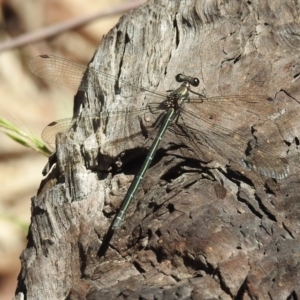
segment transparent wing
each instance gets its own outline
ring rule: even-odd
[[[195,149],[200,159],[216,160],[224,158],[228,161],[237,162],[245,168],[253,170],[263,175],[278,179],[286,177],[290,171],[286,160],[280,157],[280,148],[283,144],[272,116],[276,114],[276,107],[271,99],[264,96],[254,95],[239,96],[217,97],[198,99],[193,99],[182,108],[178,120],[174,120],[174,125],[171,129],[175,130],[177,136],[190,146]],[[153,136],[160,122],[153,125],[163,111],[159,108],[159,104],[150,104],[147,108],[122,111],[104,112],[96,116],[88,116],[82,117],[90,120],[95,119],[99,120],[102,128],[108,128],[105,143],[107,151],[115,150],[122,151],[138,145],[145,134],[143,127],[147,135]],[[57,133],[66,131],[72,124],[72,119],[65,119],[50,123],[45,129],[42,134],[43,139],[49,143],[53,143]],[[263,123],[269,131],[265,132],[267,136],[258,136],[255,128]],[[86,126],[84,121],[80,126]]]
[[[29,68],[33,74],[44,79],[75,89],[79,89],[85,91],[87,87],[83,84],[82,88],[80,85],[81,81],[86,71],[86,67],[80,65],[64,59],[55,56],[49,55],[40,55],[33,58],[29,64]]]
[[[250,168],[266,176],[277,178],[283,178],[287,176],[289,169],[287,162],[280,157],[280,139],[274,119],[277,113],[273,102],[268,97],[257,95],[239,95],[241,96],[216,97],[190,100],[181,110],[182,114],[174,128],[179,136],[184,136],[185,141],[189,140],[192,146],[205,156],[216,155],[241,164],[246,168]],[[124,80],[118,79],[111,75],[95,69],[91,67],[87,68],[62,58],[50,55],[42,55],[34,58],[30,64],[31,71],[38,76],[79,90],[86,91],[88,87],[88,83],[84,76],[86,72],[91,76],[110,83],[121,88],[126,86],[133,90],[149,93],[157,98],[166,96],[149,90]],[[105,112],[97,116],[86,116],[86,121],[97,120],[102,124],[102,128],[109,128],[104,144],[109,148],[118,147],[124,150],[129,142],[136,145],[135,137],[139,136],[143,129],[141,125],[140,118],[146,111],[142,109],[129,111]],[[70,119],[53,122],[47,126],[43,133],[43,139],[47,142],[53,143],[53,138],[57,132],[63,132],[75,123]],[[261,123],[267,123],[265,135],[258,136],[255,128]],[[159,110],[157,104],[150,104],[150,114]],[[83,119],[79,124],[86,124]],[[86,125],[77,125],[82,128]]]
[[[182,111],[175,130],[180,135],[190,136],[188,138],[202,157],[215,159],[214,155],[225,158],[229,161],[237,162],[245,168],[251,169],[263,175],[277,179],[281,179],[287,176],[289,172],[289,167],[287,161],[279,156],[284,144],[274,120],[273,116],[277,114],[276,107],[271,99],[267,97],[254,95],[246,95],[244,96],[237,96],[206,98],[198,100],[192,100],[183,107]]]
[[[42,133],[42,138],[47,144],[55,144],[55,138],[58,133],[64,133],[69,130],[73,132],[72,138],[66,142],[79,144],[89,137],[85,135],[86,131],[89,136],[94,130],[98,135],[98,139],[101,144],[101,150],[114,157],[124,150],[130,149],[139,145],[143,145],[149,137],[155,136],[155,132],[159,127],[159,123],[164,119],[158,117],[165,112],[163,111],[159,111],[155,114],[147,108],[137,109],[131,109],[115,111],[106,111],[96,115],[91,115],[81,116],[77,119],[68,118],[55,121],[46,126]],[[92,130],[87,130],[88,126],[93,126]],[[156,119],[159,119],[158,123],[154,123]]]
[[[140,91],[148,93],[157,97],[165,97],[165,95],[155,92],[134,84],[128,81],[123,80],[107,73],[103,72],[92,67],[86,67],[73,62],[63,58],[52,55],[45,54],[34,57],[31,61],[29,65],[29,70],[37,76],[42,78],[77,90],[86,91],[88,90],[88,79],[83,77],[87,72],[90,76],[89,81],[93,78],[101,80],[112,84],[119,89],[123,87],[129,88],[133,91]]]

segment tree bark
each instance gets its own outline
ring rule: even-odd
[[[114,125],[107,121],[106,140],[120,139],[118,144],[103,143],[103,134],[99,134],[99,124],[89,117],[102,111],[142,106],[147,99],[142,91],[128,92],[128,98],[121,97],[116,86],[105,85],[87,73],[89,88],[87,93],[77,93],[74,110],[83,123],[57,138],[57,164],[42,183],[37,196],[32,198],[32,220],[28,237],[28,244],[21,257],[22,267],[15,299],[265,299],[299,299],[300,257],[300,197],[298,148],[300,131],[298,119],[300,93],[299,78],[300,71],[299,56],[300,42],[299,5],[298,1],[179,1],[153,0],[124,16],[103,40],[96,53],[90,66],[161,93],[177,87],[174,77],[178,72],[197,77],[201,80],[197,91],[209,97],[224,95],[266,95],[272,98],[274,109],[279,115],[267,115],[267,111],[261,111],[262,125],[254,127],[252,134],[274,147],[274,153],[288,159],[290,170],[289,176],[279,181],[264,177],[254,170],[246,170],[223,159],[222,155],[211,155],[205,147],[200,151],[188,138],[177,137],[172,130],[166,133],[156,157],[127,213],[122,229],[113,233],[108,230],[133,177],[145,156],[148,143],[142,133],[129,141],[122,140],[122,132],[114,132]],[[234,127],[249,122],[238,106],[236,110],[227,112],[235,117]],[[217,105],[210,115],[217,120],[220,112]],[[122,164],[115,167],[116,156]]]

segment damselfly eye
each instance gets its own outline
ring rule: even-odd
[[[189,83],[196,87],[197,86],[198,86],[200,82],[198,78],[193,78],[193,81]]]
[[[177,74],[175,77],[176,81],[178,82],[182,82],[186,81],[186,76],[180,73],[181,74]]]

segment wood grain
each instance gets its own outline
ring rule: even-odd
[[[288,177],[278,181],[262,177],[257,173],[226,162],[219,167],[213,162],[207,164],[193,156],[193,145],[169,132],[162,143],[153,165],[148,172],[128,213],[123,229],[112,235],[107,231],[133,176],[146,152],[137,145],[132,145],[119,160],[123,163],[119,169],[108,169],[115,159],[101,151],[101,137],[94,134],[97,124],[88,123],[81,144],[61,143],[57,146],[57,165],[49,176],[53,183],[54,173],[57,183],[49,189],[45,189],[32,199],[32,219],[27,248],[22,255],[22,267],[16,299],[22,299],[22,295],[29,299],[295,299],[300,297],[299,286],[300,254],[299,229],[299,170],[298,166],[299,128],[298,116],[300,95],[299,86],[299,9],[295,2],[271,1],[227,1],[220,4],[216,1],[152,1],[124,16],[104,39],[94,55],[92,66],[158,91],[163,91],[177,87],[173,77],[179,72],[199,77],[200,88],[207,96],[261,94],[270,96],[274,100],[277,116],[261,110],[262,124],[253,124],[253,135],[264,141],[268,141],[280,155],[288,160],[291,169]],[[97,113],[102,109],[142,104],[145,100],[142,92],[123,99],[111,93],[99,93],[99,82],[93,80],[87,93],[77,93],[74,109],[77,113],[80,106],[83,114]],[[214,187],[218,180],[226,190],[226,196],[218,197]],[[243,114],[233,111],[237,126],[248,122]],[[99,144],[100,151],[88,145],[91,141]],[[58,137],[64,141],[72,138],[72,134]]]

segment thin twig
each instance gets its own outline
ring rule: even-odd
[[[143,0],[131,1],[133,2],[123,4],[116,8],[109,9],[86,16],[65,21],[58,24],[53,25],[24,34],[14,39],[5,42],[0,45],[0,52],[18,47],[44,39],[52,37],[68,30],[80,27],[85,25],[97,19],[107,17],[124,13],[141,5],[146,2]]]

